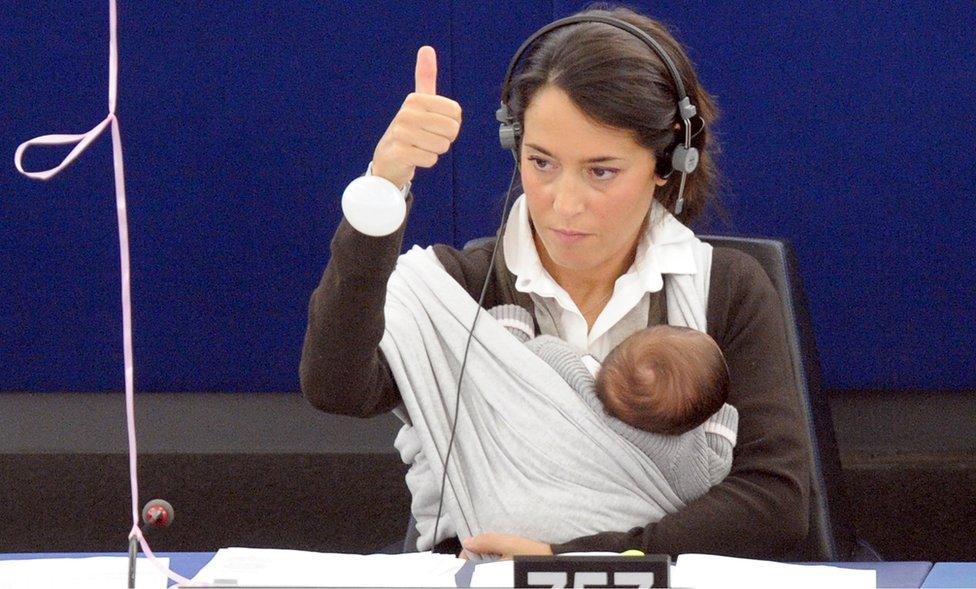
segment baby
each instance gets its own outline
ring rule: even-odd
[[[612,350],[601,365],[592,355],[577,356],[595,380],[595,390],[607,413],[632,427],[648,432],[665,435],[680,435],[701,425],[722,408],[728,398],[729,378],[727,365],[719,346],[707,334],[690,328],[665,325],[660,325],[637,331]],[[544,336],[535,338],[532,318],[528,311],[516,305],[502,305],[488,311],[516,337],[544,359],[556,357],[542,349],[569,345],[555,338]]]
[[[609,413],[629,425],[646,431],[668,435],[680,435],[702,424],[722,407],[728,398],[729,380],[728,368],[721,350],[711,337],[700,331],[685,327],[659,325],[635,332],[610,352],[596,376],[596,392]]]

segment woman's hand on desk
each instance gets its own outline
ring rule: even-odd
[[[434,166],[440,156],[447,152],[459,133],[463,112],[457,102],[446,97],[437,95],[436,88],[437,67],[436,54],[432,47],[424,46],[418,51],[415,75],[415,92],[408,95],[376,147],[373,155],[371,171],[373,175],[385,178],[399,189],[412,180],[416,167],[430,168]]]
[[[552,555],[551,545],[540,542],[512,535],[489,533],[471,537],[461,542],[466,552],[484,555],[489,554],[501,555],[501,559],[510,559],[515,555]],[[465,557],[462,552],[462,558]]]

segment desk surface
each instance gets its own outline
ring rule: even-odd
[[[976,562],[944,562],[940,563],[936,563],[927,577],[922,587],[927,588],[971,588],[976,587]]]

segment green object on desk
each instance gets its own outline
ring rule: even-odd
[[[645,555],[642,551],[634,549],[630,549],[621,553],[621,556],[645,556]]]

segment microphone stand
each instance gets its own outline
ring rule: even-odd
[[[174,512],[172,506],[163,499],[154,499],[146,504],[142,511],[142,521],[138,529],[144,536],[152,527],[168,527],[174,519]],[[138,553],[138,537],[134,532],[129,538],[128,561],[128,589],[135,589],[136,567],[136,561]]]
[[[138,551],[138,539],[136,535],[132,534],[129,539],[128,556],[128,589],[135,589],[135,582],[136,570],[135,568]]]

